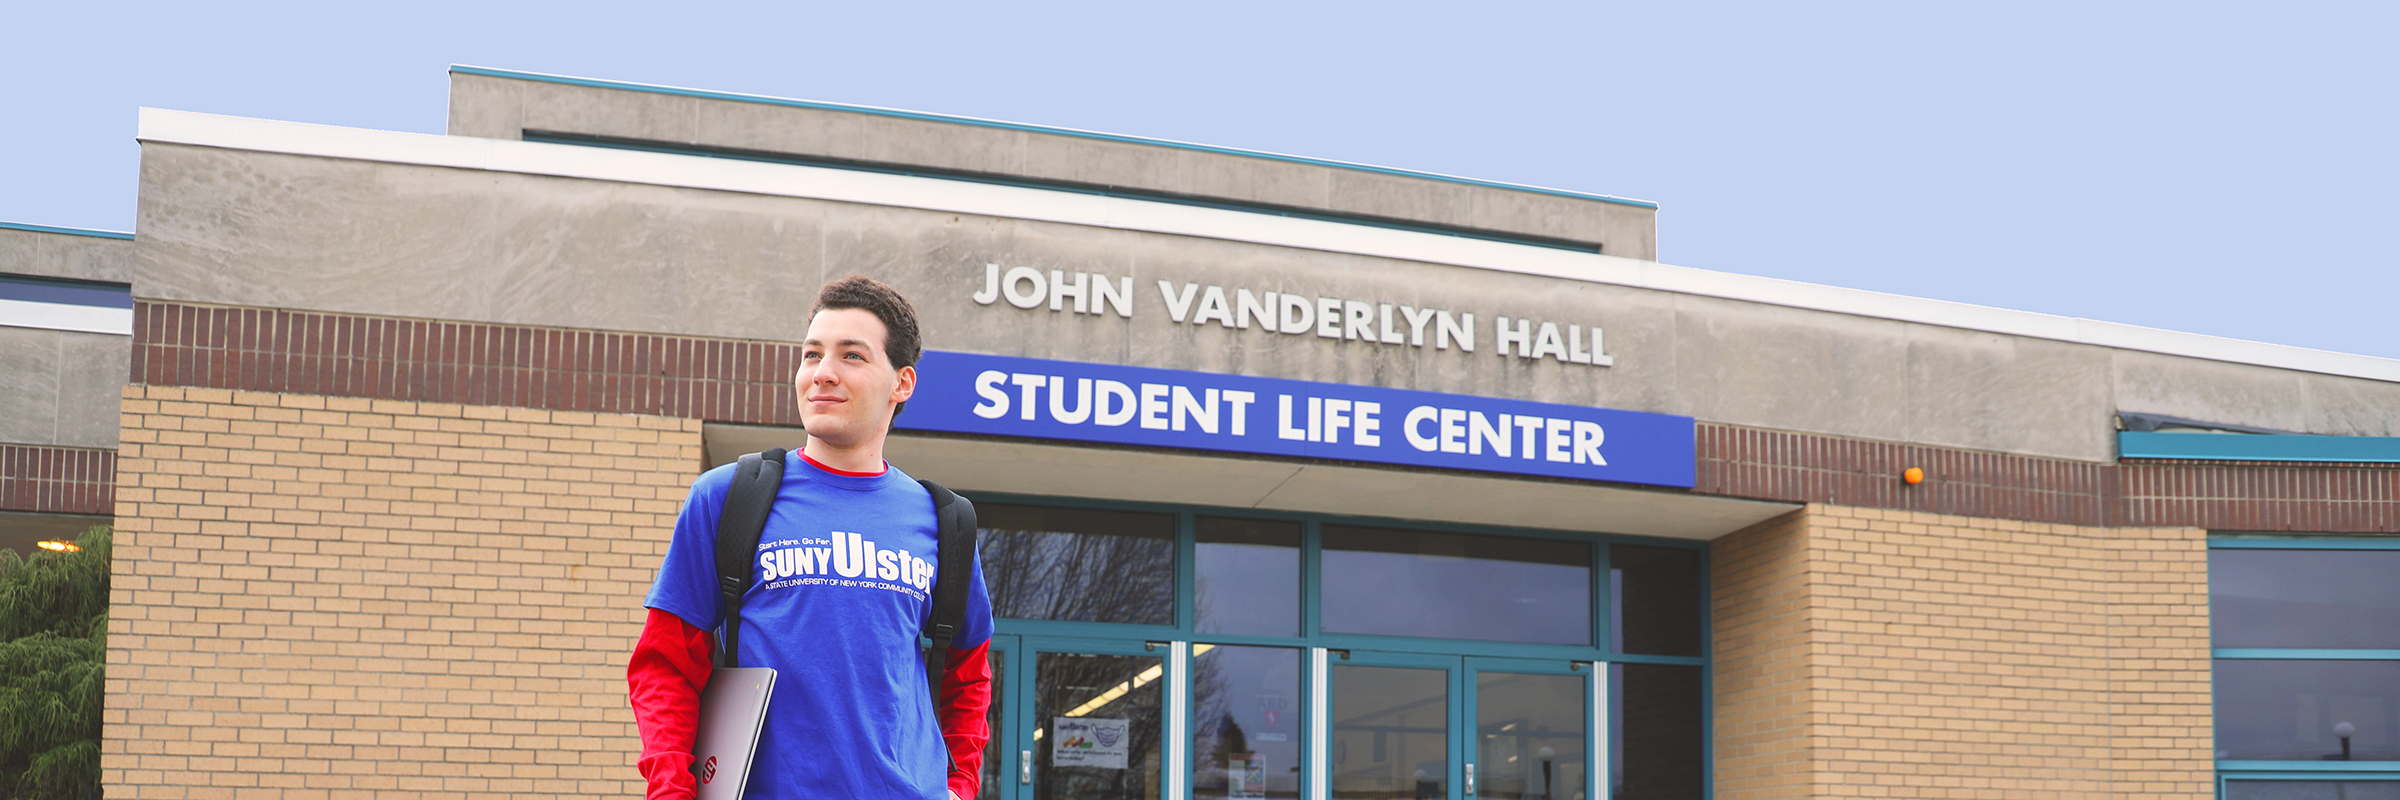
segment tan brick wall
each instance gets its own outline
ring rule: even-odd
[[[1714,541],[1710,554],[1713,602],[1713,749],[1717,798],[1794,798],[1811,796],[1813,773],[1809,736],[1813,653],[1806,547],[1808,515],[1796,511]]]
[[[2205,530],[2176,528],[2110,528],[2109,615],[2113,790],[2120,797],[2213,797],[2214,763],[2213,695]]]
[[[102,778],[111,797],[216,798],[638,797],[642,784],[631,765],[639,745],[624,697],[623,666],[642,617],[640,604],[701,451],[698,420],[137,385],[124,391]]]
[[[2207,797],[2212,777],[2205,532],[2197,529],[2091,528],[1813,504],[1798,512],[1725,537],[1712,545],[1715,630],[1716,774],[1719,800],[1779,798],[2090,798]]]

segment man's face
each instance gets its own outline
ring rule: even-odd
[[[862,309],[838,309],[819,312],[809,325],[794,383],[801,420],[810,437],[841,447],[854,446],[886,434],[895,405],[912,396],[916,376],[913,367],[895,370],[884,350],[888,337],[887,327],[872,313]]]

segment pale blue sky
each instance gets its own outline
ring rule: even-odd
[[[1626,196],[1659,202],[1661,258],[1667,263],[2363,354],[2400,357],[2390,309],[2400,293],[2400,261],[2387,241],[2400,225],[2400,3],[2057,3],[1290,4],[617,4],[42,3],[11,8],[0,63],[14,79],[0,131],[0,221],[130,229],[136,193],[135,108],[146,106],[418,132],[443,130],[449,63],[915,109],[1250,148]]]

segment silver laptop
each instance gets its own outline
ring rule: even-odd
[[[740,800],[751,770],[776,675],[772,668],[715,668],[701,696],[694,769],[698,782],[697,800]]]

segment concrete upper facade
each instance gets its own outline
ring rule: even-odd
[[[888,280],[917,300],[934,348],[1361,383],[1681,414],[1734,425],[2092,461],[2114,459],[2113,414],[2123,409],[2314,433],[2400,435],[2400,384],[2389,361],[2154,332],[2173,341],[2151,350],[1977,329],[1983,314],[2057,320],[1945,303],[1913,316],[1851,313],[1640,285],[1624,276],[1672,268],[1603,255],[1249,213],[939,179],[568,145],[420,136],[160,113],[145,137],[135,295],[143,298],[412,317],[791,341],[803,330],[806,299],[823,280],[856,270]],[[1474,353],[1176,323],[1159,280],[1474,313]],[[990,264],[1131,279],[1133,315],[1078,314],[974,302]],[[1610,368],[1494,356],[1497,316],[1606,327]],[[2220,342],[2333,365],[2322,372],[2191,356]],[[641,91],[590,90],[587,101],[651,102]]]
[[[855,164],[906,167],[1106,189],[1112,188],[1587,244],[1609,254],[1655,261],[1655,206],[1649,203],[1293,158],[1106,135],[866,108],[649,87],[455,67],[448,130],[450,134],[517,140],[529,133],[570,135],[794,156]]]
[[[35,226],[0,225],[0,273],[112,283],[130,283],[133,272],[133,243],[127,234],[102,231],[76,231],[68,229],[39,229]]]
[[[111,449],[118,444],[117,393],[126,380],[131,339],[122,335],[0,325],[0,443]],[[126,239],[73,233],[0,227],[0,274],[119,283],[131,282],[135,242]]]

